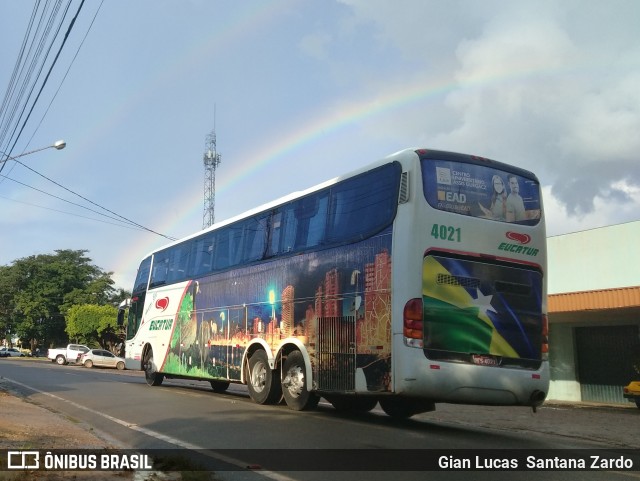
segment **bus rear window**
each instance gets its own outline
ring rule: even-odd
[[[487,165],[482,165],[446,160],[422,159],[422,171],[424,194],[427,201],[431,206],[439,210],[498,221],[533,225],[538,223],[541,215],[540,187],[536,180]]]

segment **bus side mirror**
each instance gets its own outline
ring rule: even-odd
[[[117,324],[118,326],[122,326],[124,323],[125,313],[127,310],[131,305],[131,299],[125,299],[120,303],[118,307]]]

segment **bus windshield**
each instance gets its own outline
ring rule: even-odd
[[[504,222],[512,222],[522,224],[535,225],[539,222],[541,213],[540,188],[536,179],[527,177],[520,173],[509,172],[491,165],[464,163],[457,161],[433,159],[422,159],[422,170],[424,194],[429,204],[436,209],[454,213]]]

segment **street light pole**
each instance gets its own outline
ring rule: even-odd
[[[44,150],[51,148],[58,150],[63,150],[66,146],[66,142],[63,140],[57,140],[54,144],[29,151],[23,153],[15,156],[10,156],[3,152],[1,153],[7,157],[1,160],[0,161],[0,165],[1,165],[10,160],[15,160],[18,158],[31,154]]]

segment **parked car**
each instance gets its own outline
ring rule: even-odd
[[[640,409],[640,381],[633,381],[623,388],[623,397],[627,399],[627,400],[631,402],[635,402],[636,406]]]
[[[92,349],[81,356],[78,362],[86,367],[90,368],[95,366],[98,367],[108,367],[117,368],[119,371],[125,369],[125,359],[114,355],[114,354],[109,351],[102,349]]]
[[[50,360],[57,363],[59,365],[64,365],[70,362],[73,363],[79,362],[80,356],[90,350],[90,348],[84,345],[76,344],[70,344],[65,348],[59,348],[49,349],[47,355]]]
[[[0,348],[0,357],[24,357],[24,355],[20,350],[16,348],[11,348],[4,347]]]

